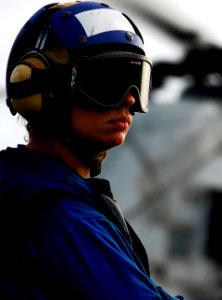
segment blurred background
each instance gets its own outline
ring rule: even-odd
[[[222,44],[220,0],[189,0],[185,1],[175,0],[105,0],[105,2],[127,14],[134,20],[143,34],[147,55],[153,62],[152,88],[150,98],[149,114],[135,114],[133,126],[124,146],[110,151],[101,176],[109,179],[112,184],[114,195],[126,217],[133,226],[146,247],[149,257],[152,276],[172,294],[182,293],[190,300],[222,300],[222,247],[220,242],[222,223],[222,150]],[[42,6],[51,2],[40,0],[36,1],[20,0],[8,0],[1,3],[0,32],[1,42],[0,55],[1,59],[0,78],[0,149],[20,143],[24,143],[25,130],[16,117],[11,116],[5,104],[5,73],[8,54],[19,30],[30,16]]]

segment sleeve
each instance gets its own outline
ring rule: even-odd
[[[161,289],[143,272],[138,267],[136,263],[133,251],[117,227],[101,214],[95,213],[83,218],[78,217],[71,211],[64,210],[64,207],[56,206],[41,217],[35,227],[35,233],[32,232],[32,240],[29,244],[29,248],[32,252],[32,257],[35,257],[35,266],[38,265],[36,271],[41,280],[51,293],[64,299],[95,300],[116,300],[120,299],[141,300],[172,300],[177,298],[169,295],[162,289]]]

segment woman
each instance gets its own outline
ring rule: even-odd
[[[108,149],[123,144],[132,122],[132,117],[135,112],[146,112],[148,108],[148,95],[151,64],[144,52],[142,36],[132,21],[126,16],[104,4],[78,1],[74,3],[51,4],[42,8],[31,17],[18,34],[9,56],[7,71],[7,103],[12,113],[21,115],[27,122],[29,140],[26,145],[20,145],[16,148],[8,148],[0,153],[0,216],[1,224],[0,293],[1,299],[101,299],[184,299],[169,295],[150,278],[148,260],[143,246],[133,230],[122,215],[113,199],[108,181],[93,177],[99,174]]]

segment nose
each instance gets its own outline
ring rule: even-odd
[[[125,106],[129,106],[129,107],[133,105],[134,103],[135,105],[135,101],[136,101],[134,97],[131,93],[128,93],[124,100],[124,104]]]

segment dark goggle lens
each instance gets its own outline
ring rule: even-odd
[[[121,105],[129,92],[132,92],[135,97],[137,106],[140,105],[138,111],[146,112],[148,108],[149,81],[150,81],[151,66],[149,60],[144,60],[134,57],[121,57],[123,56],[111,57],[103,56],[95,59],[90,59],[83,64],[81,68],[80,91],[86,96],[94,102],[102,106],[113,107]]]

